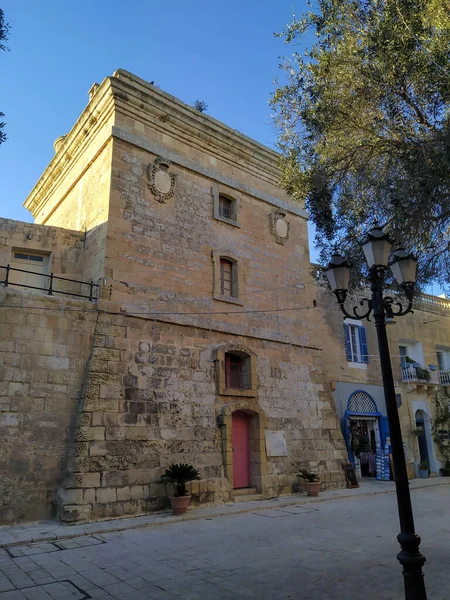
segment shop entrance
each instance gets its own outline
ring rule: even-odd
[[[424,414],[420,410],[416,412],[415,418],[416,422],[416,427],[419,433],[417,437],[418,441],[420,461],[421,462],[429,463],[428,443],[425,428],[425,423]]]
[[[352,393],[348,400],[347,409],[344,415],[344,433],[349,459],[352,463],[359,478],[369,478],[386,479],[384,460],[384,450],[389,433],[387,419],[380,414],[374,400],[366,391],[359,390]]]

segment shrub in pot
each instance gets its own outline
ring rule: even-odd
[[[320,488],[320,480],[318,474],[313,472],[308,471],[305,469],[301,469],[298,474],[299,477],[305,480],[305,485],[308,496],[314,496],[314,497],[318,496]]]
[[[450,477],[450,460],[447,460],[445,464],[445,466],[440,469],[442,476]]]
[[[169,497],[172,509],[174,515],[180,515],[186,512],[190,502],[191,496],[187,493],[186,484],[191,481],[200,479],[198,472],[192,465],[180,463],[178,464],[172,464],[166,471],[162,478],[163,482],[167,484],[171,484],[173,489],[173,495]]]
[[[429,465],[428,461],[424,460],[419,464],[419,477],[422,478],[428,478],[429,476]]]
[[[429,381],[431,380],[431,375],[429,371],[425,368],[418,366],[417,366],[415,370],[416,370],[416,374],[418,379],[420,380]]]

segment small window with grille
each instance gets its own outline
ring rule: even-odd
[[[217,185],[213,185],[211,189],[213,200],[213,214],[215,219],[226,223],[235,227],[239,227],[238,218],[238,206],[240,202],[239,196],[234,196],[231,189],[230,192],[221,189],[222,186]]]
[[[252,389],[251,374],[251,361],[249,355],[242,353],[237,353],[229,352],[225,354],[225,384],[226,388],[239,390]]]
[[[219,198],[219,215],[225,218],[234,220],[233,213],[233,202],[230,198],[220,195]]]

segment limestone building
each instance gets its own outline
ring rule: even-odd
[[[387,327],[397,400],[408,467],[409,477],[418,476],[421,462],[428,463],[430,476],[440,476],[440,469],[445,466],[446,456],[450,457],[450,420],[441,418],[450,400],[450,300],[424,294],[415,302],[414,312],[398,318]],[[324,367],[335,402],[346,444],[349,458],[362,472],[362,476],[377,476],[382,479],[389,477],[389,465],[376,464],[376,455],[389,441],[389,428],[383,391],[376,332],[374,322],[344,319],[333,295],[321,289],[318,293],[328,343],[324,345]],[[373,454],[370,468],[367,459],[367,454]],[[358,463],[362,451],[364,464]],[[368,442],[364,448],[362,441],[365,437]]]
[[[62,520],[75,521],[140,513],[164,507],[166,493],[159,477],[172,462],[189,462],[199,469],[202,480],[191,485],[194,502],[237,501],[243,493],[266,498],[292,492],[297,464],[320,472],[324,488],[343,486],[342,463],[347,456],[333,400],[322,374],[323,322],[317,306],[309,262],[306,212],[279,190],[278,156],[274,152],[121,69],[90,90],[89,103],[69,133],[55,141],[55,155],[24,203],[35,219],[34,225],[5,220],[0,221],[2,368],[0,475],[0,517],[3,522],[47,517],[56,513]]]

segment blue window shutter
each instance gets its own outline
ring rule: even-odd
[[[345,347],[345,348],[347,360],[352,363],[352,355],[351,351],[350,336],[349,327],[346,323],[344,326]]]
[[[380,427],[380,435],[382,447],[383,450],[384,448],[386,443],[386,439],[390,436],[388,419],[386,416],[382,416],[379,423]]]
[[[363,363],[367,363],[369,362],[368,351],[367,339],[366,335],[366,331],[364,326],[359,326],[358,329],[359,337],[361,352],[361,359]]]

